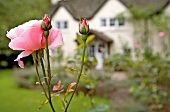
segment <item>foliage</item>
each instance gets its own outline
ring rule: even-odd
[[[110,77],[108,76],[103,72],[101,73],[102,72],[97,72],[96,70],[96,72],[91,70],[91,68],[89,68],[87,69],[88,66],[86,66],[86,68],[84,72],[81,77],[80,81],[80,86],[78,88],[77,94],[79,95],[80,92],[82,92],[86,95],[91,98],[90,103],[91,101],[91,106],[92,110],[88,110],[88,112],[97,112],[99,111],[104,112],[108,110],[109,108],[109,106],[105,104],[106,105],[98,105],[95,103],[94,96],[99,96],[100,93],[100,96],[104,97],[105,94],[107,94],[108,96],[108,94],[104,92],[107,92],[103,90],[106,88],[111,87],[112,89],[112,86],[104,85],[104,87],[102,85],[102,87],[98,87],[99,84],[102,84],[103,85],[103,82],[110,80]],[[66,69],[68,73],[70,73],[74,76],[78,76],[76,75],[80,72],[76,70],[77,66],[77,63],[72,63],[72,64],[68,66],[71,67]],[[101,95],[101,90],[103,94]],[[75,67],[75,69],[72,68]],[[110,88],[109,89],[110,91]]]
[[[163,14],[156,15],[151,18],[151,21],[154,26],[157,26],[155,27],[159,30],[157,31],[164,31],[169,30],[168,23],[169,25],[168,20],[166,14],[163,13]]]
[[[92,70],[94,67],[96,63],[95,57],[92,62],[87,58],[89,58],[87,52],[86,53],[84,61],[84,69],[80,79],[81,83],[78,89],[77,93],[78,95],[80,91],[83,91],[85,95],[88,95],[91,99],[91,108],[93,109],[88,111],[91,112],[95,112],[100,111],[104,112],[108,110],[109,109],[107,105],[99,105],[101,106],[95,104],[94,102],[94,98],[96,87],[97,84],[101,82],[102,79],[103,81],[106,80],[102,78],[105,78],[105,74],[101,74],[98,72],[93,72]],[[78,69],[82,62],[82,58],[81,57],[82,53],[82,49],[81,49],[83,45],[83,42],[79,34],[77,34],[77,38],[76,40],[78,44],[78,47],[76,48],[76,52],[74,56],[73,57],[69,57],[68,60],[66,71],[74,76],[76,76],[77,77],[80,72],[79,69]],[[89,35],[87,38],[86,45],[87,45],[96,37],[93,35]],[[103,77],[100,77],[101,75]]]
[[[170,25],[169,21],[170,23],[169,17],[167,17],[167,15],[163,13],[163,14],[156,15],[151,18],[151,22],[153,26],[154,25],[155,26],[157,31],[160,32],[164,32],[166,34],[165,38],[162,38],[161,43],[162,47],[162,51],[164,51],[163,54],[165,56],[169,56],[170,52],[170,48],[169,50],[170,44],[170,36],[169,29],[170,31],[169,23]]]
[[[130,10],[132,14],[132,18],[138,20],[144,19],[149,17],[150,16],[152,12],[151,7],[149,7],[144,9],[134,6],[135,7],[131,7]]]
[[[170,93],[169,89],[170,85],[169,81],[170,79],[170,69],[169,71],[170,66],[170,62],[168,59],[164,58],[161,57],[161,54],[155,54],[151,48],[147,47],[144,49],[138,49],[134,52],[136,52],[136,57],[137,58],[133,59],[125,52],[124,54],[116,54],[111,56],[106,60],[105,65],[106,63],[105,70],[113,72],[113,71],[120,70],[127,73],[129,77],[130,83],[130,87],[129,91],[132,96],[139,101],[143,103],[143,104],[147,110],[147,111],[162,112],[168,112],[170,108],[169,109],[170,105],[169,101],[170,97]]]
[[[169,82],[163,83],[166,81],[164,80],[170,79],[169,77],[170,71],[169,72],[170,64],[167,60],[160,58],[162,57],[158,54],[154,54],[150,48],[147,48],[142,55],[144,57],[140,57],[143,58],[139,60],[134,62],[131,67],[131,74],[130,76],[132,80],[132,84],[133,84],[130,89],[130,91],[135,97],[136,98],[145,103],[146,106],[148,106],[148,109],[155,111],[168,111],[169,103],[168,98],[169,100],[169,93],[168,88],[167,88],[170,84]]]
[[[124,52],[123,54],[115,54],[111,55],[106,59],[105,60],[104,64],[105,63],[104,69],[109,72],[122,71],[126,71],[130,68],[128,68],[131,63],[132,63],[131,56],[131,52],[129,48],[126,47],[128,46],[124,46],[123,48]]]

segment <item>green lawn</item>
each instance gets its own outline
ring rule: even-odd
[[[38,108],[41,103],[45,98],[44,96],[40,94],[42,92],[38,91],[34,91],[25,89],[18,88],[15,82],[13,81],[12,76],[12,70],[0,70],[0,112],[34,112],[38,111]],[[79,97],[75,96],[70,106],[69,111],[70,112],[85,112],[90,109],[90,98],[82,95],[77,96]],[[57,96],[55,99],[53,99],[56,110],[59,110],[56,112],[62,112],[61,109],[61,102]],[[96,105],[105,104],[110,105],[110,102],[107,100],[99,98],[95,98]],[[50,112],[49,109],[50,111],[49,105],[45,105],[40,111],[41,112]],[[108,110],[107,112],[109,112]]]

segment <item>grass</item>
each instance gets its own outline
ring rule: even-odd
[[[38,108],[41,103],[45,98],[44,96],[40,94],[42,92],[38,91],[34,91],[21,88],[18,88],[17,84],[13,81],[12,76],[12,70],[0,70],[0,111],[3,112],[37,112],[38,110]],[[90,103],[90,98],[88,97],[86,97],[81,94],[78,96],[74,97],[69,109],[69,112],[86,112],[91,108]],[[55,108],[59,110],[56,112],[60,112],[62,111],[61,109],[62,105],[60,100],[57,96],[55,99],[53,99],[55,107]],[[110,102],[107,100],[101,98],[95,97],[95,102],[96,105],[105,104],[110,105]],[[49,112],[50,108],[49,105],[45,105],[40,111],[41,112]],[[107,112],[109,112],[108,110]]]

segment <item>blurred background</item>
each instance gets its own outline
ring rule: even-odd
[[[87,18],[91,30],[89,31],[85,61],[85,66],[78,90],[76,91],[76,95],[70,107],[70,112],[154,112],[170,112],[170,43],[170,35],[169,31],[170,19],[170,0],[92,0],[94,1],[86,0],[24,0],[20,1],[16,0],[0,0],[0,103],[0,111],[5,112],[24,112],[36,112],[45,98],[41,93],[42,91],[38,84],[36,85],[37,80],[36,73],[31,56],[23,58],[25,65],[24,69],[19,68],[15,60],[20,51],[14,51],[9,48],[8,45],[10,41],[6,36],[7,31],[23,23],[33,19],[42,19],[45,13],[49,14],[53,22],[53,27],[60,29],[63,35],[64,45],[58,49],[51,51],[52,69],[52,73],[54,76],[52,80],[52,86],[61,80],[65,89],[70,83],[75,81],[80,68],[82,49],[82,43],[80,35],[78,33],[78,24],[80,18]],[[58,111],[62,111],[62,104],[59,97],[53,99],[55,106]],[[46,104],[40,111],[45,112],[49,111],[50,107]]]

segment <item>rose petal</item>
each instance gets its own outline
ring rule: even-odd
[[[57,48],[62,45],[63,45],[63,41],[61,32],[58,30],[54,28],[53,27],[50,31],[49,38],[48,37],[49,41],[49,49],[52,49],[53,50]]]
[[[41,24],[42,20],[32,20],[30,21],[25,23],[21,25],[19,25],[19,26],[12,29],[8,32],[7,32],[6,36],[11,39],[13,39],[20,36],[24,31],[24,30],[28,28],[35,27],[39,29],[41,29]]]
[[[6,36],[11,39],[17,38],[18,37],[22,34],[24,30],[16,27],[16,28],[11,29],[9,32],[7,32]]]
[[[31,20],[27,22],[26,22],[23,24],[18,26],[18,28],[24,29],[32,27],[42,28],[41,27],[42,20]]]
[[[14,50],[28,50],[33,51],[37,50],[41,48],[42,32],[42,30],[35,27],[34,28],[30,28],[25,30],[24,31],[20,36],[21,37],[15,38],[12,40],[11,41],[9,44],[9,47]]]
[[[18,66],[19,64],[20,68],[24,68],[24,65],[23,60],[22,62],[19,58],[18,61]]]
[[[24,64],[20,59],[29,55],[33,52],[31,51],[23,51],[23,52],[18,55],[18,57],[13,61],[18,61],[18,65],[22,68],[24,68]]]

